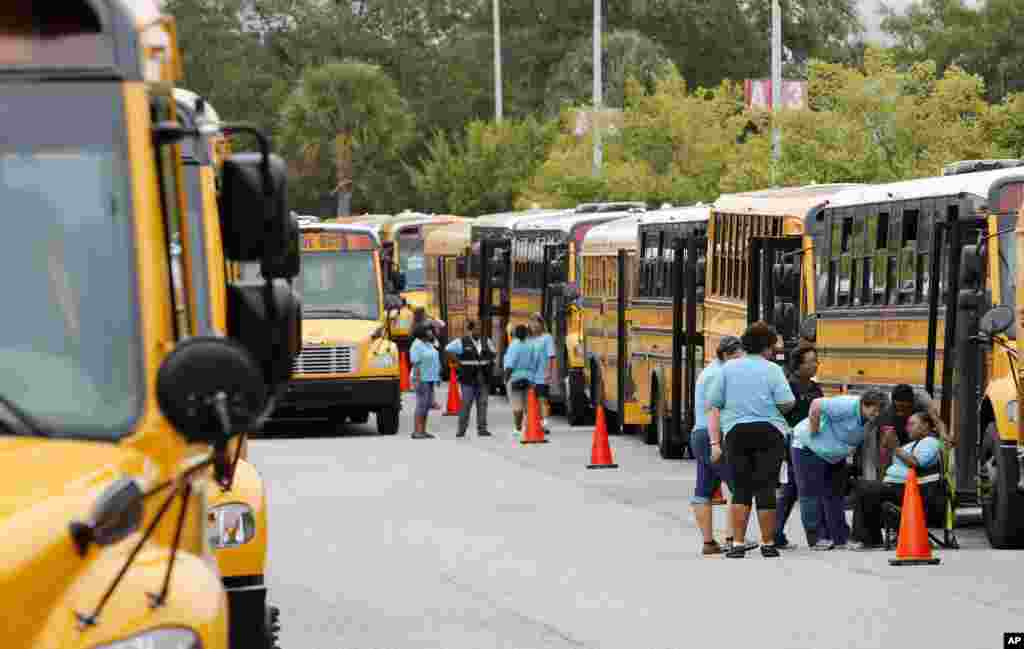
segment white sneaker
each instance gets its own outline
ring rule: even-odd
[[[817,551],[830,551],[838,547],[830,540],[820,540],[812,546],[811,545],[811,549]],[[837,546],[841,549],[845,548],[845,546]]]

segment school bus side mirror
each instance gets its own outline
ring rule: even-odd
[[[158,403],[164,416],[189,443],[206,443],[215,446],[225,443],[234,435],[251,430],[262,415],[267,401],[263,373],[256,359],[238,342],[224,337],[195,337],[183,341],[165,358],[157,374],[156,389]]]
[[[977,245],[967,245],[962,248],[961,254],[960,277],[960,282],[961,288],[968,289],[975,289],[979,287],[983,273],[983,260]]]
[[[222,189],[219,199],[219,211],[225,255],[231,261],[260,261],[263,277],[270,279],[291,279],[299,273],[298,222],[287,207],[286,166],[281,158],[270,153],[269,140],[257,129],[243,125],[226,125],[221,129],[227,134],[246,132],[254,135],[259,142],[261,151],[257,153],[240,153],[231,155],[223,164],[221,173]]]
[[[143,492],[138,482],[131,478],[121,478],[108,486],[99,496],[88,519],[81,521],[73,521],[70,525],[69,530],[80,556],[84,556],[91,545],[105,546],[115,544],[138,530],[143,517]]]
[[[229,284],[227,298],[228,334],[242,344],[256,361],[269,385],[279,385],[291,379],[294,361],[301,351],[301,298],[285,280],[277,279],[266,281],[237,281]]]
[[[1014,321],[1014,313],[1008,306],[1000,305],[989,310],[982,318],[979,324],[979,330],[983,333],[990,337],[1000,334],[1008,330],[1012,325]]]

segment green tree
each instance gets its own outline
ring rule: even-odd
[[[337,215],[349,214],[353,193],[366,203],[374,204],[373,177],[375,170],[392,163],[394,169],[413,133],[414,121],[393,80],[377,66],[353,61],[344,61],[307,69],[281,110],[281,129],[285,146],[295,162],[294,169],[302,180],[296,188],[298,204],[308,204],[326,191],[337,196]]]
[[[1004,97],[1008,92],[1024,89],[1024,44],[1019,37],[1024,25],[1024,4],[1016,0],[987,0],[979,5],[961,0],[917,0],[901,15],[889,8],[881,27],[896,39],[898,60],[905,64],[925,60],[935,60],[939,70],[955,65],[971,73],[979,75],[986,81],[988,98],[993,99]]]
[[[624,106],[626,81],[630,78],[637,80],[646,88],[652,91],[658,78],[675,72],[675,67],[661,46],[635,31],[620,31],[609,34],[602,42],[602,92],[604,105],[614,107]],[[593,48],[591,39],[582,39],[568,53],[554,71],[548,82],[546,94],[548,98],[546,108],[548,114],[557,115],[563,106],[587,105],[591,103],[593,82]]]
[[[462,137],[454,137],[437,130],[428,146],[429,153],[419,168],[409,169],[424,209],[470,216],[511,210],[527,182],[545,159],[556,136],[557,124],[553,121],[541,123],[531,117],[521,121],[505,120],[499,124],[476,121],[469,123]]]

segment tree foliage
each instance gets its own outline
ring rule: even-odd
[[[903,15],[889,10],[881,26],[896,39],[898,60],[905,64],[926,60],[935,60],[939,70],[955,65],[986,80],[989,99],[1001,98],[1013,91],[1024,90],[1024,41],[1020,38],[1024,25],[1024,4],[1018,0],[986,0],[980,3],[969,3],[962,0],[916,0]]]
[[[620,31],[609,34],[602,42],[602,99],[605,106],[620,107],[624,106],[626,81],[631,78],[637,80],[652,91],[658,78],[675,72],[676,68],[660,45],[634,31]],[[586,38],[578,41],[557,66],[548,82],[546,107],[548,115],[558,115],[563,106],[587,105],[591,103],[594,76],[592,39]]]
[[[638,83],[629,84],[623,130],[606,144],[603,174],[596,178],[591,175],[591,139],[563,134],[520,198],[520,204],[535,202],[559,206],[595,199],[687,203],[712,200],[721,193],[751,190],[766,187],[835,182],[878,183],[939,174],[943,165],[956,160],[1019,155],[1024,144],[1024,96],[1015,95],[1002,104],[992,105],[986,101],[984,80],[953,65],[940,75],[934,62],[923,62],[902,70],[885,51],[867,49],[863,68],[813,61],[809,64],[809,108],[781,111],[776,118],[763,111],[745,109],[738,86],[726,81],[714,89],[689,90],[681,77],[670,75],[660,80],[652,93]],[[771,155],[771,128],[776,123],[782,132],[782,154],[774,170]]]
[[[411,176],[421,199],[421,209],[437,212],[447,212],[471,216],[511,210],[515,199],[547,155],[557,132],[557,124],[553,121],[543,123],[529,117],[521,121],[504,121],[499,124],[476,121],[469,124],[463,137],[450,136],[440,130],[435,133],[428,147],[429,156],[419,169],[411,169]]]
[[[302,179],[312,181],[313,195],[301,191],[311,183],[299,183],[294,197],[300,201],[315,200],[320,188],[330,185],[333,193],[356,196],[360,206],[380,204],[380,199],[373,200],[377,171],[398,160],[413,134],[414,120],[392,79],[377,66],[359,62],[333,62],[307,69],[281,110],[281,130],[284,147],[293,162],[293,172]]]

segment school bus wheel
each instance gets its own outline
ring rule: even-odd
[[[349,421],[354,424],[364,424],[368,423],[369,419],[369,412],[364,410],[365,411],[353,411],[349,412],[348,417]]]
[[[565,379],[564,389],[566,418],[571,426],[578,426],[586,424],[591,411],[584,388],[584,377],[581,369],[574,369],[569,371],[568,375]]]
[[[399,411],[397,407],[384,408],[377,412],[376,417],[378,434],[382,435],[394,435],[398,432],[399,424]]]
[[[1024,548],[1024,498],[1017,490],[1018,466],[1016,459],[1016,445],[1003,447],[995,423],[990,423],[986,430],[979,464],[986,464],[990,467],[987,471],[991,480],[991,495],[986,503],[983,499],[982,508],[983,518],[987,537],[992,547],[999,549],[1015,549]]]

